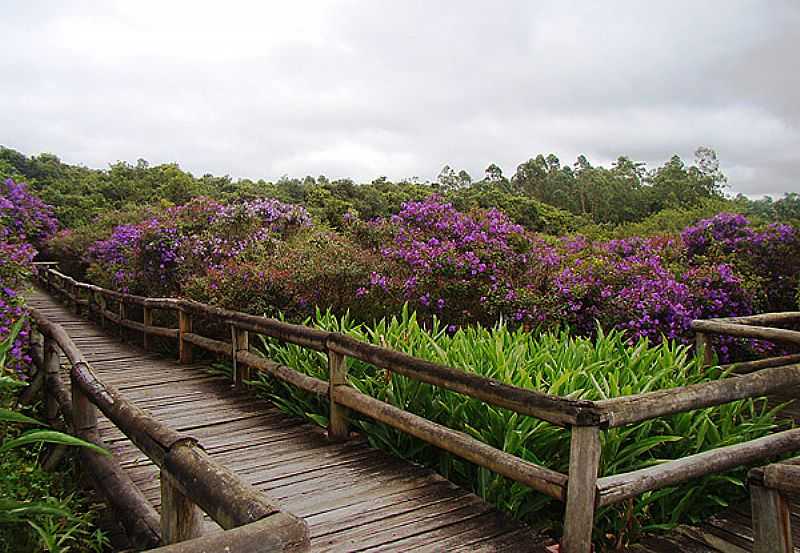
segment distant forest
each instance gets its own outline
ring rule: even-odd
[[[691,165],[675,155],[659,167],[648,169],[644,164],[621,156],[608,167],[592,165],[586,157],[580,155],[572,166],[564,164],[554,155],[538,155],[520,164],[509,177],[495,163],[488,166],[480,179],[445,165],[435,182],[412,179],[393,182],[382,176],[368,183],[357,183],[350,179],[330,179],[324,176],[298,178],[282,177],[276,181],[241,179],[207,174],[197,178],[174,163],[152,166],[142,158],[135,163],[117,162],[102,170],[64,163],[55,155],[47,153],[31,156],[0,145],[0,178],[26,182],[47,203],[55,206],[56,214],[63,227],[79,228],[113,212],[118,219],[128,213],[134,218],[147,206],[181,205],[193,197],[205,196],[224,201],[270,198],[305,206],[318,223],[339,229],[346,214],[366,220],[398,213],[403,203],[437,194],[460,210],[497,207],[527,229],[557,235],[579,232],[598,239],[676,231],[698,219],[723,211],[741,212],[758,221],[800,222],[800,195],[792,192],[777,200],[769,198],[752,201],[741,195],[730,197],[714,150],[700,147]]]

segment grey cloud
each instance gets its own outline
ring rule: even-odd
[[[800,148],[800,78],[793,67],[800,30],[800,5],[791,0],[766,2],[738,0],[709,2],[410,2],[348,1],[281,4],[169,2],[28,2],[4,6],[0,29],[6,46],[0,56],[0,143],[28,152],[53,151],[68,161],[100,166],[118,159],[180,162],[187,170],[276,179],[283,174],[319,174],[368,180],[377,176],[434,178],[445,162],[477,176],[493,161],[512,174],[517,164],[538,153],[555,152],[566,164],[582,153],[603,164],[623,154],[656,166],[676,153],[690,159],[698,144],[716,148],[734,191],[757,195],[795,191]]]

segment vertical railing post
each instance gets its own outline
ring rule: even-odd
[[[73,431],[78,437],[90,437],[96,432],[97,426],[97,409],[80,387],[74,376],[71,379],[71,384]]]
[[[43,347],[43,368],[45,372],[45,379],[44,383],[46,418],[48,425],[53,426],[58,419],[59,413],[59,407],[56,399],[50,387],[54,379],[59,379],[60,363],[60,355],[55,342],[52,338],[45,336]]]
[[[101,328],[105,329],[106,325],[107,300],[105,294],[99,293],[98,303],[100,310],[100,322]]]
[[[181,308],[178,312],[179,316],[179,361],[183,364],[188,364],[192,362],[193,355],[192,352],[192,345],[184,339],[184,335],[192,332],[192,320],[191,315]]]
[[[94,291],[88,288],[86,297],[87,299],[87,315],[90,321],[93,317],[96,311],[96,300]]]
[[[124,341],[126,328],[123,323],[123,322],[127,320],[127,305],[124,299],[120,298],[118,302],[118,317],[119,315],[118,331],[120,339]]]
[[[708,334],[701,332],[697,332],[695,337],[696,351],[696,355],[702,356],[704,366],[710,366],[713,362],[713,358],[714,352],[710,337]]]
[[[81,306],[79,302],[79,289],[76,283],[73,282],[68,285],[69,293],[71,296],[72,306],[74,311],[77,315],[81,315]]]
[[[143,311],[143,323],[144,327],[143,334],[143,346],[145,350],[149,350],[151,345],[150,334],[149,329],[153,324],[153,319],[152,308],[144,304]]]
[[[336,390],[338,386],[347,386],[347,374],[346,359],[344,355],[330,350],[327,351],[328,358],[329,378],[329,398],[330,408],[328,432],[328,437],[333,440],[346,440],[349,436],[347,417],[347,408],[337,402]]]
[[[163,467],[160,472],[161,504],[161,530],[163,542],[168,545],[199,537],[202,533],[203,515],[199,507],[181,492],[167,471]]]
[[[71,285],[71,291],[73,296],[74,306],[74,310],[77,315],[81,316],[82,307],[80,302],[81,298],[80,289],[77,284],[73,282]]]
[[[566,505],[561,553],[589,553],[592,549],[592,533],[596,504],[597,488],[596,484],[598,476],[601,448],[598,426],[573,426],[571,430],[571,441]]]
[[[245,381],[251,378],[249,366],[239,363],[237,357],[238,351],[249,351],[249,332],[238,328],[234,325],[231,325],[232,362],[233,370],[233,377],[234,385],[238,388],[244,387]]]
[[[749,488],[751,495],[754,542],[753,553],[790,553],[794,552],[791,528],[790,507],[786,498],[777,490],[751,482]]]

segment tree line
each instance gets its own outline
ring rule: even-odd
[[[732,199],[725,196],[726,179],[713,149],[699,147],[691,165],[675,155],[659,167],[648,169],[645,164],[622,156],[608,166],[592,165],[585,156],[579,156],[574,165],[562,164],[556,155],[538,155],[520,164],[509,178],[495,163],[488,166],[480,179],[475,180],[464,170],[457,171],[446,164],[435,181],[407,179],[394,182],[382,176],[368,183],[357,183],[350,179],[330,179],[324,176],[298,178],[282,177],[276,181],[243,179],[207,174],[196,177],[175,163],[152,165],[141,159],[134,164],[122,161],[110,164],[107,169],[94,169],[62,162],[56,155],[46,153],[30,156],[0,145],[0,177],[26,181],[44,201],[54,206],[63,226],[76,229],[111,211],[138,211],[143,205],[184,203],[200,195],[226,201],[267,197],[305,206],[319,222],[338,229],[346,213],[366,220],[398,213],[403,203],[439,193],[461,210],[495,207],[506,212],[514,221],[530,229],[552,234],[607,229],[639,224],[660,213],[701,211],[700,216],[725,209],[744,212],[766,220],[800,220],[800,196],[788,193],[783,199],[750,201],[741,196]]]

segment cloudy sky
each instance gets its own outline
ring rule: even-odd
[[[195,174],[211,173],[254,178],[314,175],[370,180],[378,176],[435,178],[444,163],[479,177],[490,162],[498,163],[508,175],[534,154],[553,152],[570,165],[581,152],[598,165],[623,154],[656,166],[676,153],[689,160],[699,144],[716,149],[733,191],[756,195],[797,191],[800,168],[800,5],[798,1],[529,2],[332,1],[328,2],[71,1],[5,0],[0,7],[0,143],[31,154],[48,150],[68,162],[103,168],[115,160],[176,161]]]

